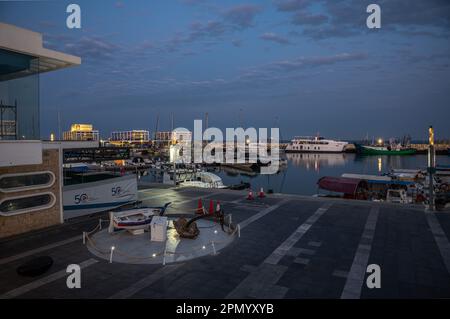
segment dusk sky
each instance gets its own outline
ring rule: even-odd
[[[46,139],[51,132],[57,132],[57,107],[61,110],[63,131],[72,123],[92,123],[104,138],[109,136],[110,130],[155,129],[156,115],[160,114],[160,129],[170,130],[170,114],[174,113],[176,125],[192,129],[194,119],[201,119],[209,112],[209,124],[220,128],[241,126],[266,127],[280,127],[282,139],[287,139],[295,135],[314,135],[318,133],[331,138],[360,139],[366,136],[400,137],[406,133],[420,139],[426,138],[428,124],[436,128],[436,138],[450,138],[450,0],[349,0],[335,1],[311,0],[209,1],[205,0],[115,1],[75,1],[0,1],[0,21],[43,33],[46,47],[81,56],[81,66],[41,75],[41,134]],[[382,28],[376,30],[366,28],[366,6],[374,2],[381,6]],[[81,6],[82,28],[78,30],[66,28],[66,5],[76,3]]]

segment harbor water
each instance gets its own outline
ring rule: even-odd
[[[427,155],[422,154],[406,156],[362,156],[355,154],[347,153],[329,154],[323,153],[319,154],[299,153],[294,154],[285,154],[287,161],[287,166],[277,174],[273,175],[268,175],[250,174],[246,172],[240,172],[236,170],[225,168],[218,169],[215,173],[221,177],[225,185],[237,184],[241,182],[249,182],[255,191],[263,187],[265,191],[273,190],[273,192],[306,195],[313,195],[318,193],[317,182],[320,177],[327,176],[340,176],[345,173],[366,174],[381,175],[379,174],[388,173],[390,169],[425,169],[427,165]],[[450,156],[444,155],[436,156],[436,163],[439,165],[450,165]]]

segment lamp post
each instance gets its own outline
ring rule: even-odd
[[[433,175],[435,171],[435,159],[434,138],[434,130],[432,126],[430,126],[429,129],[429,139],[428,160],[428,164],[429,186],[429,210],[432,211],[434,210],[434,192]]]

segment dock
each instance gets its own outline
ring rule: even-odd
[[[145,205],[158,205],[173,202],[167,214],[193,213],[200,198],[207,207],[210,200],[219,201],[227,214],[232,214],[233,222],[240,225],[240,236],[217,253],[178,263],[138,265],[109,262],[90,253],[82,241],[82,232],[95,228],[100,218],[107,218],[106,214],[78,218],[61,225],[0,241],[0,298],[333,298],[340,299],[393,298],[450,298],[450,212],[427,212],[423,206],[403,205],[310,197],[297,195],[273,194],[247,201],[245,191],[218,190],[186,188],[152,187],[139,189],[139,196]],[[15,269],[33,256],[51,256],[55,262],[48,272],[36,278],[20,277]],[[82,268],[80,289],[69,289],[66,285],[66,266],[77,263]],[[381,288],[369,288],[366,281],[370,273],[366,271],[369,265],[378,265],[380,269]]]

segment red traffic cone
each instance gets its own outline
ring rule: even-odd
[[[247,200],[254,200],[253,193],[251,189],[250,188],[247,198]]]
[[[201,197],[198,201],[198,208],[196,209],[196,213],[199,214],[203,214],[203,205]]]
[[[209,213],[211,216],[214,212],[214,206],[212,198],[210,201],[209,208]]]
[[[260,189],[260,191],[258,195],[259,198],[264,198],[265,196],[265,194],[262,186]]]

